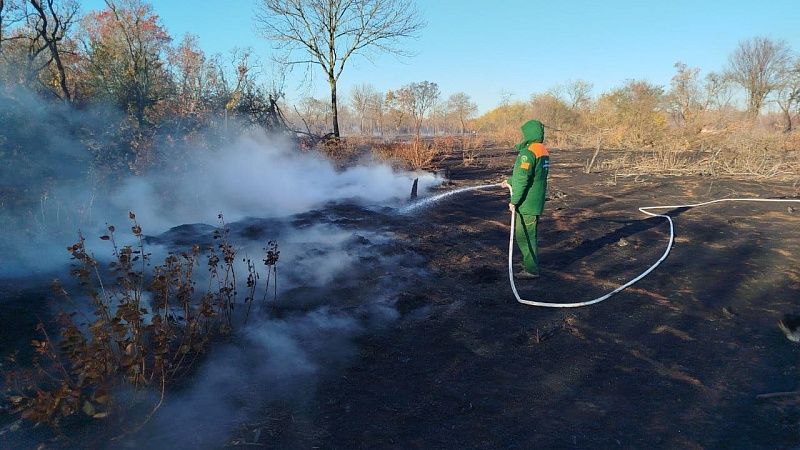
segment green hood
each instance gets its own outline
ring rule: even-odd
[[[521,127],[523,138],[521,142],[515,146],[519,150],[526,148],[532,143],[542,143],[544,138],[544,126],[539,120],[530,120]]]

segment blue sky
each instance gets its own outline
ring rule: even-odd
[[[593,83],[597,94],[620,85],[627,79],[645,79],[658,84],[668,85],[677,60],[702,69],[701,75],[723,69],[729,55],[741,40],[757,36],[786,40],[795,51],[800,51],[800,0],[741,1],[737,0],[659,0],[655,1],[613,0],[598,1],[590,0],[416,0],[427,25],[418,39],[407,42],[415,57],[399,59],[394,56],[379,56],[371,62],[363,58],[352,59],[340,79],[339,94],[347,96],[354,85],[367,82],[382,91],[422,80],[437,82],[444,96],[460,91],[466,92],[478,103],[481,113],[497,105],[502,91],[513,93],[512,99],[521,100],[569,80],[583,79]],[[249,47],[267,66],[271,52],[270,44],[259,36],[253,19],[258,0],[228,0],[224,2],[181,0],[155,0],[151,3],[176,41],[185,33],[197,34],[202,48],[208,53],[228,53],[231,49]],[[309,95],[327,98],[326,83],[316,68],[311,86],[304,79],[302,71],[296,69],[287,80],[285,90],[290,101]],[[83,10],[102,8],[103,0],[82,0]]]

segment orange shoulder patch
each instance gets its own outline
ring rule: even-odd
[[[540,143],[531,143],[528,148],[535,156],[537,158],[544,156],[549,156],[549,152],[548,151],[544,145]]]

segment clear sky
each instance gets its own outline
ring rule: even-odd
[[[741,40],[757,36],[786,40],[796,52],[800,52],[800,0],[546,0],[416,0],[427,25],[418,39],[407,42],[415,57],[399,59],[394,56],[380,56],[370,61],[355,56],[346,67],[340,80],[339,93],[347,96],[354,84],[370,83],[379,90],[395,89],[407,83],[426,80],[438,83],[444,97],[459,90],[469,94],[483,112],[497,105],[502,92],[514,93],[512,99],[521,100],[572,79],[583,79],[593,83],[597,94],[620,85],[627,79],[644,79],[667,86],[674,72],[674,63],[679,61],[702,69],[701,75],[723,69],[730,54]],[[154,8],[176,41],[186,32],[198,35],[201,47],[208,53],[228,53],[231,49],[249,47],[268,66],[271,47],[258,33],[253,18],[259,0],[204,1],[200,0],[151,0]],[[325,98],[327,85],[317,67],[311,84],[304,82],[303,71],[297,70],[288,77],[285,88],[290,101],[309,95]],[[82,0],[85,11],[102,8],[103,0]]]

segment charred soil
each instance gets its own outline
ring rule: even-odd
[[[325,378],[304,410],[282,413],[274,404],[268,417],[245,428],[242,438],[268,447],[393,448],[795,448],[800,445],[800,397],[784,395],[760,400],[759,394],[800,390],[800,345],[787,340],[776,324],[784,314],[800,310],[800,214],[783,204],[724,204],[670,212],[676,223],[676,246],[660,268],[632,287],[596,306],[569,310],[534,308],[515,303],[505,274],[508,230],[507,194],[499,189],[463,193],[420,211],[392,226],[414,252],[424,257],[425,275],[398,294],[397,307],[402,316],[397,325],[379,334],[359,337],[359,354],[344,371]],[[591,152],[554,150],[548,201],[540,226],[541,279],[517,282],[524,298],[556,302],[582,301],[600,296],[643,271],[663,253],[669,234],[665,220],[641,215],[636,207],[694,202],[726,197],[798,198],[796,185],[700,177],[615,177],[607,172],[585,174],[583,168]],[[443,189],[497,182],[506,176],[515,155],[507,150],[486,151],[468,168],[457,155],[445,160],[452,180]]]

